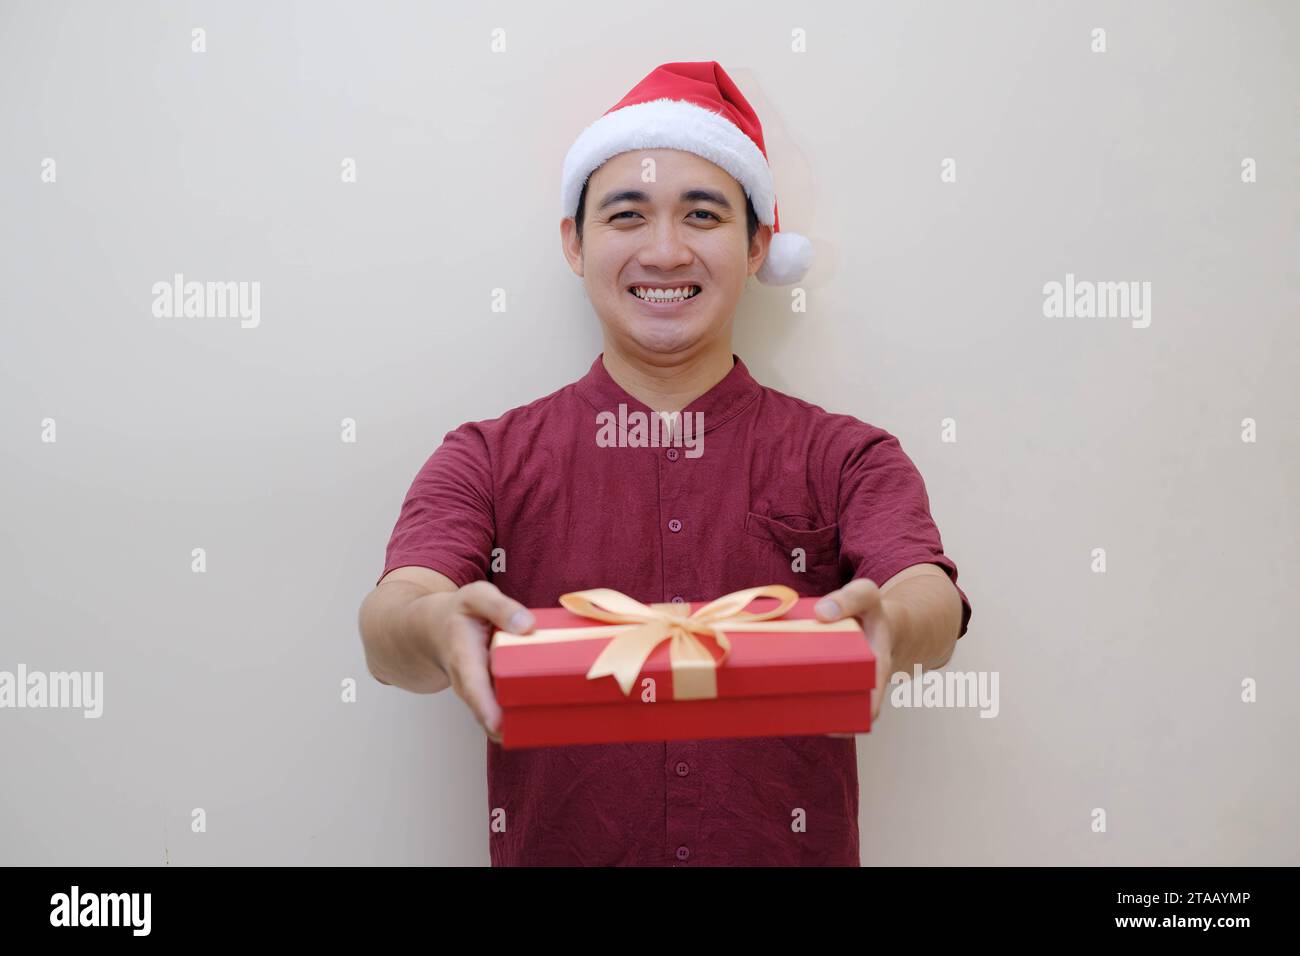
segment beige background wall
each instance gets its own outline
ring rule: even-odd
[[[859,744],[864,864],[1298,864],[1297,622],[1300,144],[1296,116],[1300,9],[1290,3],[573,4],[564,17],[532,4],[5,3],[0,6],[0,573],[0,669],[104,671],[104,714],[0,709],[0,863],[487,863],[484,738],[456,697],[411,695],[374,684],[364,668],[355,622],[410,479],[449,428],[523,404],[581,376],[601,347],[597,322],[558,248],[558,168],[573,137],[659,62],[718,59],[761,113],[785,226],[816,242],[806,315],[789,313],[787,291],[752,285],[742,303],[735,346],[761,382],[893,430],[925,475],[936,520],[975,612],[950,669],[999,672],[1000,710],[890,710]],[[179,272],[193,279],[261,282],[260,321],[154,318],[152,284]],[[1043,317],[1043,286],[1065,278],[1152,283],[1151,323]],[[340,681],[358,679],[357,703],[340,702]],[[491,289],[507,289],[508,313],[490,311]],[[340,182],[344,157],[357,160],[357,183]],[[207,549],[207,573],[190,571],[194,547]],[[341,419],[356,419],[357,442],[340,441]],[[207,833],[190,832],[194,807],[207,811]],[[1257,161],[1257,183],[1241,182],[1245,157]],[[1090,51],[1095,27],[1106,29],[1107,52]],[[943,419],[956,420],[957,442],[940,441]],[[191,52],[194,27],[206,30],[206,53]],[[41,441],[44,418],[56,420],[57,443]],[[1092,832],[1094,807],[1107,811],[1107,832]],[[1241,441],[1245,417],[1257,421],[1257,442]],[[1241,701],[1244,679],[1257,681],[1257,702]]]

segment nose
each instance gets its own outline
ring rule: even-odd
[[[639,265],[668,272],[693,263],[694,254],[681,231],[686,227],[668,218],[659,218],[647,232],[647,239],[638,252],[637,259]]]

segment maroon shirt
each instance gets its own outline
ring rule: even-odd
[[[389,542],[384,572],[410,564],[440,571],[459,586],[484,578],[527,607],[555,607],[562,592],[611,587],[646,603],[709,600],[734,590],[772,583],[787,584],[803,596],[820,596],[862,576],[880,584],[905,567],[924,562],[939,564],[956,584],[957,566],[943,553],[922,477],[891,433],[758,384],[738,357],[725,378],[682,411],[703,413],[703,454],[690,458],[685,447],[599,447],[597,412],[651,411],[613,381],[599,355],[581,380],[492,420],[467,423],[448,433],[414,479]],[[487,741],[488,810],[505,809],[505,832],[488,832],[493,865],[859,865],[856,739],[798,736],[556,747],[507,751]],[[491,571],[493,548],[504,548],[505,571]],[[791,570],[795,547],[806,552],[806,570]],[[964,593],[961,635],[972,611]],[[804,831],[791,827],[802,809]]]

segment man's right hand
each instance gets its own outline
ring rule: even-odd
[[[377,680],[418,693],[434,693],[452,687],[490,738],[498,742],[501,713],[494,694],[489,671],[488,644],[495,628],[526,635],[536,624],[527,607],[508,597],[489,581],[477,581],[458,588],[450,578],[427,567],[405,566],[391,570],[364,601],[358,619],[369,670]]]
[[[501,714],[492,686],[489,670],[489,644],[493,632],[498,629],[520,634],[530,633],[536,624],[534,618],[524,605],[506,596],[491,582],[477,580],[453,592],[431,595],[429,638],[435,659],[450,680],[452,689],[463,701],[491,739],[500,743],[499,729]]]

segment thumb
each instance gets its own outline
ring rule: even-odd
[[[881,606],[881,593],[879,587],[870,579],[855,579],[844,586],[825,595],[814,606],[814,611],[820,620],[827,622],[835,621],[847,616],[859,617],[874,614]]]
[[[477,581],[460,589],[461,605],[463,612],[493,624],[496,628],[518,634],[528,634],[535,625],[535,617],[523,604],[503,594],[495,585],[485,581]]]

